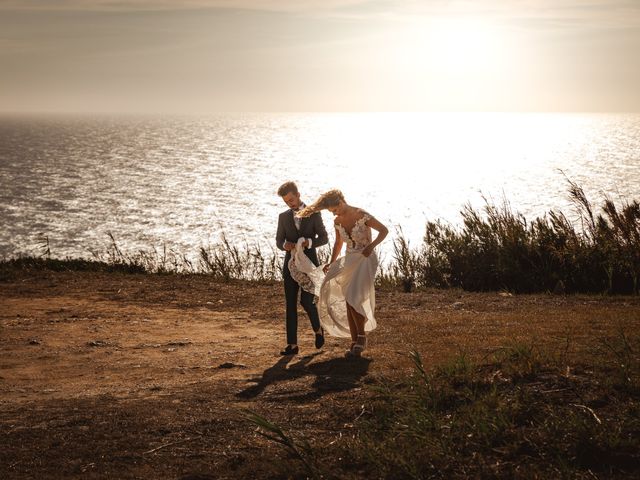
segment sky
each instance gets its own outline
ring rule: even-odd
[[[0,112],[133,112],[176,113],[326,111],[541,111],[640,112],[640,0],[236,0],[0,0]]]

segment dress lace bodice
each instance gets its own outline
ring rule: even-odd
[[[366,247],[371,241],[371,228],[366,225],[366,222],[372,218],[368,213],[364,212],[363,216],[357,220],[349,234],[341,224],[335,223],[337,229],[343,241],[347,246],[347,253],[354,251],[360,251]]]

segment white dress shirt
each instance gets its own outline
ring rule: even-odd
[[[293,214],[293,218],[296,229],[299,230],[301,225],[302,218],[296,216],[296,212],[301,209],[306,207],[306,205],[302,201],[298,209],[291,209]],[[306,248],[312,248],[312,239],[310,238],[305,238],[306,241],[307,239],[308,244]],[[288,242],[285,240],[284,244],[283,242],[283,247],[284,249],[284,245]]]

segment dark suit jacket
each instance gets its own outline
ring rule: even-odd
[[[317,267],[318,263],[316,248],[328,244],[328,235],[322,220],[321,214],[317,212],[308,217],[301,218],[300,229],[296,229],[292,210],[288,209],[279,215],[276,237],[276,244],[278,249],[284,250],[283,245],[285,240],[295,243],[301,237],[312,239],[312,248],[306,249],[305,253]],[[285,255],[284,269],[288,268],[288,261],[290,257],[290,251]]]

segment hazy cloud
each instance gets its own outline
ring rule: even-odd
[[[361,2],[365,4],[355,8],[344,7],[335,12],[338,17],[365,20],[375,17],[384,18],[390,21],[411,22],[418,18],[452,16],[480,17],[497,21],[549,26],[564,27],[576,26],[581,27],[590,27],[621,28],[640,27],[640,1],[636,0],[513,0],[509,1],[497,0],[435,0],[427,2],[416,0],[405,0],[401,2],[385,1]]]
[[[390,110],[468,109],[477,110],[640,110],[640,0],[423,0],[187,0],[183,1],[153,0],[126,1],[106,0],[0,0],[0,109],[112,109],[255,110]],[[451,20],[450,33],[430,38],[431,20],[441,18]]]
[[[290,11],[294,12],[328,10],[367,3],[367,0],[233,0],[135,0],[128,1],[121,0],[0,0],[0,9],[19,11],[144,11],[167,10],[210,9],[229,9],[271,11]]]
[[[552,26],[588,25],[612,28],[640,27],[640,1],[635,0],[429,0],[257,0],[56,0],[0,0],[0,10],[23,11],[35,11],[122,12],[184,10],[204,9],[247,10],[288,13],[331,14],[341,18],[356,20],[367,20],[372,18],[385,19],[389,21],[411,21],[417,16],[468,15],[479,15],[507,21],[544,22]]]

